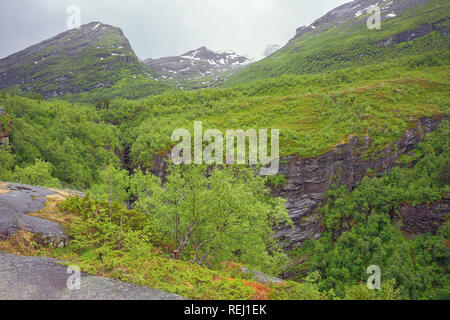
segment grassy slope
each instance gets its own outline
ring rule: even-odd
[[[346,142],[350,135],[367,136],[375,140],[372,151],[378,151],[399,138],[418,118],[449,113],[448,66],[415,68],[387,65],[380,68],[376,67],[353,68],[326,74],[297,77],[291,76],[239,86],[232,89],[213,89],[187,93],[165,94],[136,101],[114,100],[109,109],[104,111],[102,116],[119,124],[123,133],[125,145],[131,148],[131,155],[136,164],[150,165],[155,153],[165,154],[174,143],[170,141],[172,131],[177,128],[185,128],[193,132],[193,120],[203,120],[205,129],[216,128],[223,130],[233,128],[280,128],[280,151],[282,155],[296,154],[302,157],[310,157],[319,155],[329,150],[335,145]]]
[[[413,55],[429,53],[435,58],[439,56],[448,61],[449,57],[449,42],[446,34],[435,31],[410,43],[403,42],[386,48],[376,44],[382,40],[406,30],[412,30],[425,24],[433,24],[437,27],[448,28],[450,12],[450,3],[445,0],[431,0],[423,7],[416,7],[393,19],[383,20],[381,30],[369,30],[364,22],[367,18],[368,14],[357,17],[364,23],[356,24],[350,22],[320,33],[311,31],[296,39],[274,54],[234,74],[227,83],[227,87],[240,83],[245,83],[252,80],[272,78],[287,74],[310,74],[330,71],[350,67],[381,64],[390,60],[396,60],[400,57],[409,57]]]

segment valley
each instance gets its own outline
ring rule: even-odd
[[[449,167],[450,55],[449,26],[450,4],[444,0],[400,0],[388,1],[355,0],[334,9],[308,26],[300,27],[286,46],[267,46],[268,56],[256,62],[231,50],[218,52],[202,47],[177,56],[139,60],[122,30],[96,21],[69,31],[0,60],[0,182],[0,206],[17,183],[74,192],[44,213],[41,207],[22,212],[25,222],[41,215],[55,229],[63,218],[64,245],[37,242],[17,223],[13,233],[3,232],[0,219],[0,250],[19,255],[48,257],[76,264],[87,274],[112,278],[192,299],[367,300],[449,300]],[[194,123],[200,121],[206,129],[279,130],[280,171],[275,175],[260,176],[252,165],[174,165],[169,157],[176,143],[171,136],[176,129],[184,128],[195,138]],[[368,290],[366,268],[371,265],[379,265],[383,273],[382,290]],[[378,2],[381,9],[382,29],[367,29],[367,9]],[[267,280],[264,276],[282,278],[278,281]],[[6,217],[5,204],[0,211]]]

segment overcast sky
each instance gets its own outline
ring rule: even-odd
[[[294,36],[296,28],[309,24],[333,8],[350,1],[346,0],[125,0],[0,0],[0,59],[67,30],[66,23],[69,16],[66,12],[68,5],[78,5],[81,9],[81,24],[98,21],[120,27],[130,41],[137,55],[142,59],[183,54],[190,50],[205,46],[213,50],[234,50],[238,53],[256,57],[261,56],[267,44],[278,44],[283,45]]]

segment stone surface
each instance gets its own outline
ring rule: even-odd
[[[382,40],[377,44],[382,47],[388,47],[400,43],[409,42],[415,39],[425,36],[434,31],[438,31],[442,34],[448,35],[448,27],[440,24],[446,20],[442,19],[434,23],[430,23],[422,25],[412,30],[407,30],[391,36]]]
[[[361,18],[367,14],[367,9],[373,5],[377,5],[380,7],[382,16],[382,21],[386,19],[393,19],[390,17],[397,17],[412,7],[425,4],[430,0],[384,0],[356,0],[342,5],[332,10],[322,17],[313,22],[310,26],[304,26],[297,29],[295,37],[291,40],[289,44],[293,43],[293,40],[301,37],[305,34],[311,32],[320,33],[328,30],[334,27],[347,23],[359,24],[366,23],[367,19]]]
[[[393,215],[394,220],[399,220],[402,224],[402,231],[412,237],[429,233],[435,235],[440,227],[446,220],[446,216],[450,211],[450,199],[447,198],[440,202],[432,204],[424,204],[416,206],[406,205],[402,206],[399,211],[399,215]]]
[[[46,244],[50,243],[55,246],[62,246],[66,244],[68,240],[64,232],[64,228],[57,223],[44,219],[27,215],[27,213],[33,213],[43,209],[47,200],[46,196],[55,194],[55,192],[44,188],[13,183],[9,183],[8,186],[0,186],[4,190],[8,192],[0,194],[0,239],[3,240],[7,239],[21,230],[27,231],[39,235],[38,243]]]
[[[245,267],[241,267],[242,272],[247,274],[251,274],[253,277],[253,279],[259,282],[264,284],[273,283],[282,283],[283,281],[282,279],[268,275],[259,271],[251,270]]]
[[[107,278],[92,276],[81,273],[81,285],[79,290],[68,290],[67,282],[74,272],[68,272],[68,268],[57,263],[57,260],[48,258],[30,257],[23,257],[0,252],[0,300],[95,300],[181,300],[185,298],[169,293],[149,288],[138,286]]]

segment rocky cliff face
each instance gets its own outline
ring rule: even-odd
[[[98,22],[93,22],[82,26],[80,29],[75,29],[64,32],[54,37],[0,60],[0,88],[8,88],[12,86],[16,86],[23,90],[37,92],[46,97],[52,97],[72,93],[77,93],[91,90],[97,88],[111,86],[118,78],[120,72],[126,70],[131,73],[140,74],[144,73],[144,67],[139,61],[121,29]]]
[[[287,180],[287,184],[274,191],[275,195],[287,199],[287,208],[296,228],[284,227],[276,231],[276,236],[280,238],[287,248],[299,246],[308,238],[318,239],[321,235],[320,215],[315,211],[324,200],[326,194],[334,182],[346,186],[350,191],[365,176],[368,170],[379,173],[389,170],[395,166],[400,155],[410,152],[424,139],[425,134],[436,129],[442,118],[436,117],[434,118],[426,118],[419,120],[416,128],[407,130],[404,135],[396,144],[383,150],[371,160],[364,160],[362,154],[372,145],[369,138],[364,139],[352,138],[349,144],[341,145],[325,155],[310,159],[300,159],[295,156],[290,156],[282,159],[280,167],[281,172]]]
[[[320,214],[314,211],[324,203],[326,195],[333,183],[344,185],[351,191],[367,174],[368,170],[380,174],[389,170],[396,166],[399,156],[410,153],[414,149],[423,141],[425,134],[436,130],[444,117],[438,117],[420,119],[415,127],[406,131],[403,136],[395,145],[388,147],[372,157],[368,160],[363,157],[364,152],[368,150],[372,142],[369,138],[352,138],[348,144],[340,145],[333,150],[321,156],[308,159],[300,159],[295,155],[282,158],[280,162],[280,171],[287,180],[283,186],[273,191],[274,196],[280,196],[287,199],[286,207],[294,223],[295,228],[287,227],[282,227],[276,231],[275,236],[279,238],[287,249],[300,246],[307,239],[319,239],[322,231]],[[404,209],[405,222],[412,220],[412,230],[434,230],[432,224],[439,221],[427,215],[423,218],[429,222],[421,223],[421,219],[414,216],[414,212],[421,209]],[[150,170],[152,174],[158,176],[164,181],[167,168],[167,158],[157,155]]]
[[[399,215],[392,217],[396,220],[400,220],[402,224],[402,230],[404,234],[410,237],[414,237],[428,233],[436,234],[439,228],[446,220],[446,216],[450,211],[450,199],[446,198],[441,202],[430,204],[424,204],[416,206],[405,205],[400,208]]]
[[[198,49],[190,51],[180,56],[159,58],[160,59],[148,59],[143,62],[153,70],[161,75],[157,79],[161,81],[172,81],[179,82],[182,87],[181,81],[197,81],[200,87],[207,87],[222,80],[220,77],[223,73],[242,67],[252,62],[246,57],[238,55],[233,51],[221,51],[217,52],[209,50],[205,46]]]

